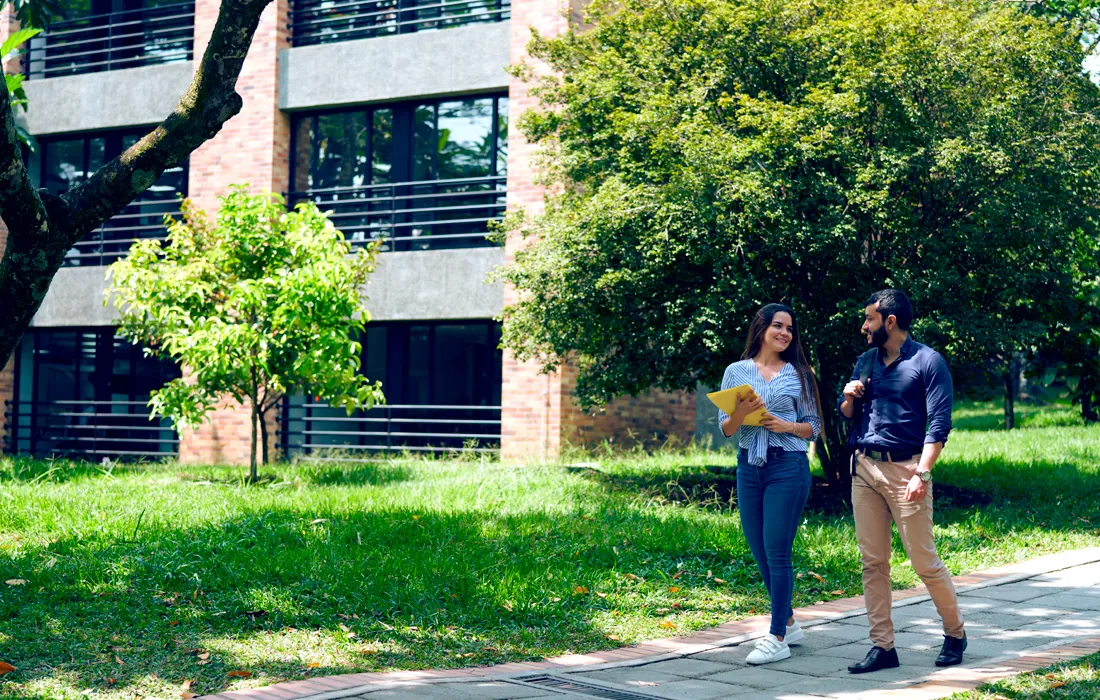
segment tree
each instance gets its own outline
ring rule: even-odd
[[[529,239],[500,275],[518,289],[520,301],[505,310],[503,341],[521,360],[537,359],[549,370],[568,360],[578,365],[577,398],[586,407],[656,386],[670,391],[717,383],[726,365],[739,357],[750,316],[764,303],[785,300],[796,308],[827,407],[820,454],[830,479],[843,482],[847,471],[838,458],[847,427],[836,419],[835,400],[865,342],[859,334],[864,299],[878,287],[909,289],[920,319],[913,334],[959,361],[983,360],[1030,345],[1045,334],[1047,309],[1072,292],[1075,245],[1099,235],[1100,91],[1082,72],[1083,47],[1076,25],[977,0],[943,4],[926,0],[596,0],[586,16],[587,31],[531,39],[530,52],[553,69],[532,88],[542,107],[521,117],[520,129],[541,148],[549,200],[541,216],[513,214],[504,228]]]
[[[285,396],[300,393],[349,409],[366,408],[384,400],[380,385],[359,374],[360,335],[369,317],[359,293],[374,265],[378,244],[352,254],[350,245],[314,203],[303,203],[288,213],[281,197],[268,194],[250,195],[244,187],[234,187],[223,198],[215,226],[187,200],[183,205],[184,221],[169,221],[168,241],[143,240],[134,244],[128,256],[112,264],[108,274],[114,279],[106,294],[122,310],[121,335],[146,345],[148,352],[172,359],[185,368],[185,375],[153,393],[150,403],[155,414],[170,417],[177,427],[200,425],[225,395],[251,407],[251,480],[257,479],[257,437],[262,445],[262,462],[269,461],[267,416]]]
[[[224,123],[239,112],[243,101],[234,88],[261,14],[270,0],[222,0],[215,26],[191,84],[172,114],[133,146],[59,197],[34,188],[22,160],[21,145],[6,81],[0,94],[0,213],[8,229],[5,252],[0,264],[0,368],[6,364],[40,304],[71,246],[120,211],[167,169],[183,160],[200,145],[215,136]],[[20,17],[39,25],[59,3],[51,0],[32,2],[21,0],[16,5]]]
[[[0,63],[5,63],[18,57],[23,51],[23,44],[39,34],[41,29],[25,28],[12,33],[0,47]],[[10,102],[13,112],[19,109],[26,111],[28,107],[28,100],[22,85],[25,77],[21,74],[4,74],[5,86],[10,96]],[[23,147],[33,150],[37,148],[37,143],[33,136],[21,125],[16,121],[16,136]]]

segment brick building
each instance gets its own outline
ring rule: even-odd
[[[514,291],[484,282],[487,274],[515,251],[511,240],[502,248],[485,240],[486,225],[510,207],[539,208],[543,198],[532,169],[532,148],[509,124],[533,104],[525,86],[504,70],[522,59],[531,25],[550,35],[562,30],[579,8],[551,0],[276,0],[264,12],[237,86],[245,108],[213,139],[167,173],[143,196],[72,250],[16,355],[0,376],[0,397],[6,401],[4,433],[8,452],[100,456],[178,454],[185,460],[240,463],[249,457],[248,411],[227,402],[201,430],[177,436],[166,422],[150,422],[145,404],[150,392],[180,371],[173,364],[145,357],[113,334],[114,310],[102,304],[105,266],[125,253],[134,237],[163,237],[162,216],[178,211],[178,195],[187,195],[212,212],[228,184],[243,183],[321,205],[353,242],[385,239],[380,264],[365,290],[372,320],[363,340],[363,369],[382,382],[390,405],[350,417],[300,396],[284,402],[277,441],[292,456],[337,447],[368,451],[389,447],[500,450],[504,458],[554,457],[565,444],[649,436],[690,438],[696,431],[696,395],[653,393],[643,398],[617,401],[595,416],[582,413],[571,400],[572,372],[544,375],[500,352],[497,316]],[[31,106],[25,120],[42,147],[27,159],[31,176],[42,186],[59,193],[120,152],[170,112],[186,88],[217,16],[218,0],[94,0],[32,41],[22,65]],[[5,6],[0,36],[14,28]]]

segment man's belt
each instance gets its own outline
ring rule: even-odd
[[[879,450],[871,448],[866,448],[861,446],[857,448],[857,452],[871,459],[889,462],[902,462],[921,457],[921,450],[908,450],[904,449],[891,451]]]

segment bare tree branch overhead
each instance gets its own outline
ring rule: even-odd
[[[24,165],[7,87],[0,88],[0,111],[3,115],[3,136],[0,140],[0,214],[8,228],[6,251],[0,265],[0,367],[5,365],[43,300],[53,278],[63,262],[68,249],[117,213],[155,182],[166,169],[175,166],[206,141],[214,137],[226,122],[241,111],[243,102],[235,87],[262,12],[271,0],[223,0],[212,35],[190,85],[171,115],[134,145],[60,197],[34,188]]]

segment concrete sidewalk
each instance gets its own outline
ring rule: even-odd
[[[695,700],[734,698],[753,700],[811,700],[815,698],[939,698],[999,678],[1100,650],[1100,547],[1057,554],[956,578],[969,641],[964,666],[938,670],[932,663],[942,642],[942,628],[933,606],[921,590],[895,591],[894,620],[901,667],[860,676],[848,674],[846,665],[863,658],[869,646],[867,620],[859,597],[796,610],[806,632],[804,643],[793,647],[790,659],[756,668],[743,661],[767,625],[761,617],[732,623],[686,638],[660,640],[631,648],[532,663],[459,670],[332,676],[210,696],[223,700],[333,700],[340,698],[407,700],[505,700],[511,698],[585,698]]]

